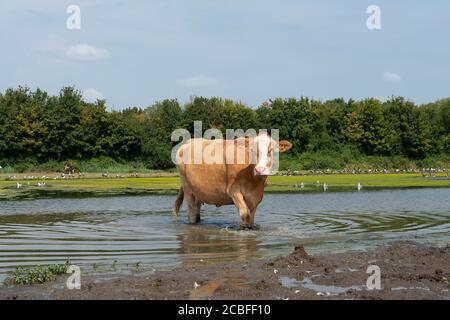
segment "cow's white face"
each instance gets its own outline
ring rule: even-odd
[[[280,142],[279,144],[266,133],[262,133],[257,136],[253,141],[252,148],[252,152],[254,159],[255,166],[254,171],[254,175],[269,175],[272,167],[273,162],[274,148],[278,148],[278,152],[284,152],[288,150],[292,147],[292,144],[285,140]]]
[[[258,135],[254,140],[254,144],[253,144],[255,156],[255,164],[254,175],[268,175],[272,166],[273,152],[272,153],[273,139],[266,133]]]

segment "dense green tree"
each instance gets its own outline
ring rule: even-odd
[[[386,140],[386,131],[382,109],[381,102],[375,99],[365,99],[359,103],[358,118],[361,130],[361,134],[359,141],[362,151],[367,154],[387,154],[390,150],[389,144]]]
[[[391,147],[392,154],[401,155],[405,155],[409,157],[418,158],[423,158],[431,148],[431,133],[430,129],[427,125],[424,110],[416,107],[413,102],[407,101],[403,98],[399,97],[393,97],[385,103],[384,114],[386,121],[386,129],[388,142]]]
[[[189,102],[184,106],[183,117],[183,126],[191,132],[193,132],[194,127],[194,121],[201,121],[203,125],[202,126],[203,131],[212,128],[221,129],[220,112],[224,103],[222,99],[214,97],[212,98],[199,97],[195,97]]]
[[[239,128],[245,130],[243,131],[253,128],[255,129],[257,126],[257,118],[254,110],[248,107],[241,103],[237,103],[233,101],[229,100],[225,100],[220,110],[219,114],[219,118],[220,128],[224,133],[226,129],[232,129]]]
[[[80,127],[81,121],[82,97],[81,92],[71,87],[66,87],[62,89],[57,97],[51,97],[45,107],[43,115],[43,123],[48,129],[48,134],[43,138],[42,151],[44,156],[49,159],[61,160],[65,158],[82,158],[83,141],[82,132]]]
[[[173,167],[170,155],[175,142],[171,142],[171,133],[177,128],[185,128],[193,132],[193,121],[202,121],[203,129],[216,128],[223,132],[227,129],[279,129],[280,138],[290,140],[293,144],[292,154],[305,154],[305,161],[311,161],[312,168],[330,165],[328,161],[322,162],[314,160],[314,154],[346,154],[347,159],[354,154],[401,156],[418,159],[433,155],[450,155],[450,98],[419,106],[401,97],[393,97],[384,102],[369,98],[358,101],[339,99],[322,101],[305,98],[278,98],[262,103],[258,108],[253,109],[240,102],[218,98],[194,97],[184,105],[173,99],[159,101],[144,109],[135,107],[117,111],[108,111],[106,101],[100,100],[90,104],[83,100],[81,92],[72,87],[65,87],[54,97],[39,89],[33,90],[21,87],[0,93],[0,157],[2,162],[28,161],[34,163],[75,159],[110,158],[114,161],[144,161],[149,168],[160,169]]]
[[[262,124],[268,129],[278,129],[280,137],[284,139],[288,139],[293,143],[293,152],[299,152],[305,150],[313,134],[313,129],[314,125],[311,120],[313,116],[310,101],[306,98],[302,98],[298,100],[293,98],[285,99],[278,98],[274,100],[270,100],[269,103],[263,105],[256,111],[258,115],[259,121]]]
[[[428,121],[427,127],[429,127],[431,136],[431,141],[433,152],[438,153],[450,153],[450,98],[437,101],[433,103],[428,104],[422,107],[423,111],[426,115],[425,117]]]
[[[171,100],[167,99],[156,103],[145,110],[148,116],[148,122],[145,127],[141,141],[142,143],[142,150],[146,157],[148,166],[154,169],[165,169],[173,166],[171,159],[171,152],[173,145],[171,138],[172,132],[183,125],[183,112],[177,100]]]

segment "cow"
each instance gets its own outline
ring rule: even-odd
[[[180,175],[181,185],[173,209],[173,213],[176,218],[184,199],[187,203],[189,224],[200,223],[200,209],[203,204],[215,205],[219,207],[225,205],[235,205],[242,220],[242,229],[253,229],[256,209],[262,200],[265,186],[273,164],[273,151],[286,152],[293,146],[289,141],[284,140],[277,143],[268,133],[264,132],[256,136],[227,140],[217,139],[213,140],[201,139],[191,139],[177,150],[176,156],[177,166]],[[216,161],[203,162],[205,155],[211,154]],[[196,156],[202,161],[195,161]],[[204,149],[210,151],[205,153]]]
[[[66,162],[64,165],[64,169],[65,173],[69,174],[67,175],[72,175],[74,172],[75,171],[74,166],[71,162]]]

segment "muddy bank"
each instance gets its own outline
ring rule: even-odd
[[[450,299],[450,246],[443,248],[430,247],[410,242],[397,242],[388,246],[384,246],[365,252],[351,252],[318,256],[311,256],[300,245],[289,255],[268,260],[260,260],[243,263],[224,264],[193,267],[182,267],[169,271],[156,271],[151,274],[139,274],[112,279],[103,279],[91,276],[83,276],[81,290],[67,290],[64,285],[66,277],[60,278],[54,283],[29,287],[0,287],[0,299],[291,299]],[[380,267],[381,277],[381,290],[368,290],[366,285],[369,275],[366,270],[370,264]]]

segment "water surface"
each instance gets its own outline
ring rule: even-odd
[[[294,245],[303,244],[310,253],[322,253],[365,249],[394,240],[411,240],[441,246],[450,243],[450,189],[441,188],[437,189],[414,189],[389,191],[352,192],[309,194],[267,194],[255,215],[259,230],[251,231],[238,231],[240,218],[233,206],[220,207],[206,206],[202,209],[202,224],[193,226],[188,225],[184,205],[179,219],[174,221],[170,212],[175,196],[143,196],[77,199],[49,199],[14,201],[0,201],[0,281],[5,279],[6,274],[18,266],[45,264],[70,260],[82,267],[83,272],[93,272],[100,269],[125,272],[134,268],[170,268],[181,265],[193,265],[231,261],[243,261],[255,258],[271,257],[291,252]]]

